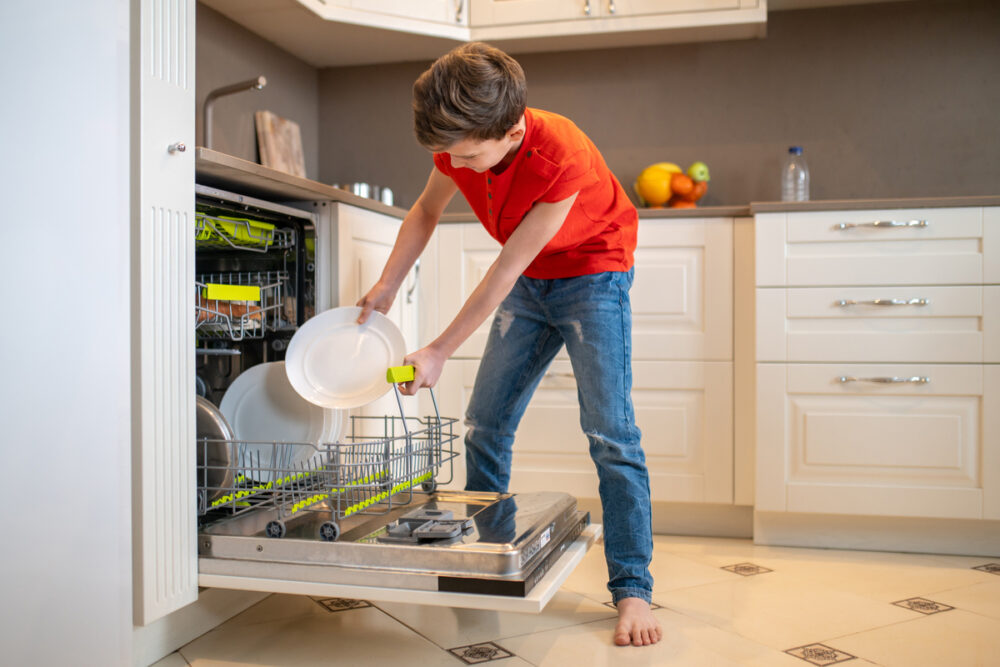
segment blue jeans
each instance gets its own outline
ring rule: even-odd
[[[565,343],[577,383],[581,425],[597,470],[602,507],[610,592],[615,603],[625,597],[638,597],[650,602],[653,582],[648,569],[652,553],[652,542],[649,480],[631,399],[631,312],[629,294],[634,271],[601,273],[565,279],[533,279],[522,276],[497,310],[466,414],[466,490],[507,492],[515,431],[533,393],[554,356]]]

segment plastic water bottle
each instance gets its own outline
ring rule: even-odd
[[[782,201],[809,201],[809,171],[801,147],[793,146],[788,149],[789,154],[783,166],[781,183]]]

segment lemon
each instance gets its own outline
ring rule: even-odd
[[[658,163],[645,168],[639,175],[633,186],[636,193],[645,206],[660,207],[666,204],[672,195],[670,183],[673,173],[681,171],[679,167],[665,163]],[[671,166],[677,168],[671,170]]]
[[[667,162],[660,162],[651,166],[661,168],[666,170],[670,172],[683,172],[682,168],[676,164]]]

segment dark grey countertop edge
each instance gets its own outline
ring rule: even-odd
[[[400,218],[404,217],[407,211],[401,207],[389,206],[377,201],[356,196],[346,191],[309,179],[292,175],[203,147],[196,147],[196,182],[276,201],[337,201]],[[1000,195],[922,198],[823,200],[804,202],[752,202],[747,205],[709,206],[690,209],[639,209],[639,219],[660,219],[752,216],[757,213],[909,208],[1000,206]],[[446,213],[439,219],[442,224],[476,221],[471,211]]]
[[[749,207],[750,213],[827,211],[871,209],[895,209],[959,207],[1000,206],[1000,195],[985,195],[983,196],[962,196],[927,198],[907,198],[824,200],[804,202],[752,202]]]

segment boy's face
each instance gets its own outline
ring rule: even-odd
[[[480,173],[484,172],[504,162],[512,161],[524,137],[525,122],[523,118],[500,139],[480,140],[468,139],[460,140],[446,149],[453,168],[468,168]]]

